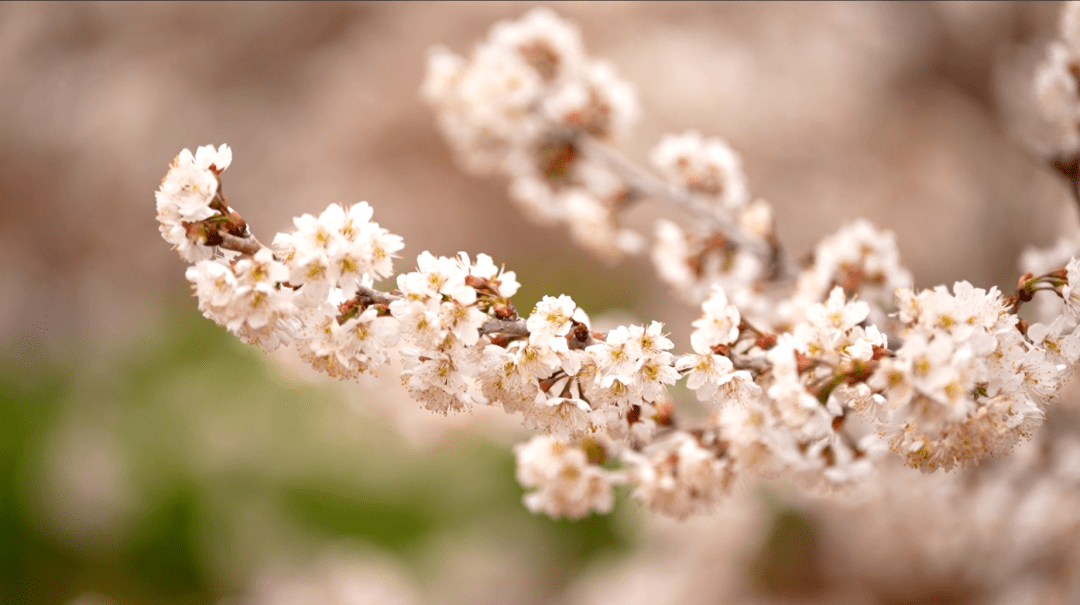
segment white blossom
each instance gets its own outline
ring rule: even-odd
[[[480,379],[484,394],[492,404],[501,403],[508,413],[525,411],[538,398],[540,391],[540,381],[549,377],[561,366],[560,357],[549,347],[531,344],[527,341],[513,341],[505,348],[493,345],[485,347],[481,364]]]
[[[706,511],[729,489],[733,476],[727,460],[717,456],[715,451],[705,448],[691,435],[680,432],[662,443],[658,443],[646,449],[645,455],[625,454],[624,459],[631,466],[631,479],[638,484],[633,493],[634,498],[659,512],[681,518],[697,512]]]
[[[1075,330],[1077,325],[1068,317],[1063,315],[1056,318],[1049,326],[1039,323],[1031,324],[1026,332],[1033,345],[1042,349],[1058,364],[1073,365],[1080,356],[1080,335]]]
[[[570,228],[570,232],[575,241],[584,248],[593,252],[606,260],[614,261],[627,254],[637,253],[643,246],[644,242],[636,232],[621,228],[615,223],[614,213],[591,194],[581,189],[572,189],[560,195],[560,202],[564,209],[564,216]]]
[[[1062,288],[1062,294],[1065,304],[1065,310],[1069,317],[1075,322],[1080,321],[1080,259],[1076,258],[1072,258],[1066,266],[1067,278],[1067,282]]]
[[[739,226],[747,232],[764,239],[773,236],[775,219],[772,207],[769,203],[762,199],[756,199],[741,208],[738,217]]]
[[[898,288],[909,287],[912,282],[910,272],[901,265],[894,233],[879,230],[866,220],[860,219],[847,224],[834,234],[824,238],[815,246],[812,265],[799,274],[794,295],[782,311],[790,322],[799,322],[809,306],[823,301],[834,286],[840,285],[848,295],[858,294],[860,299],[871,304],[871,323],[880,324],[886,319],[882,310],[892,304],[892,293]]]
[[[1060,237],[1052,247],[1044,248],[1028,247],[1021,255],[1019,261],[1020,271],[1024,273],[1030,273],[1034,276],[1042,276],[1066,266],[1073,257],[1080,256],[1080,229],[1074,235]],[[1030,306],[1034,308],[1033,316],[1043,322],[1049,322],[1063,313],[1064,305],[1061,298],[1054,296],[1038,296],[1025,306],[1026,310]]]
[[[218,190],[217,176],[209,169],[211,154],[216,155],[212,147],[204,146],[197,149],[198,160],[185,148],[174,160],[157,194],[158,212],[176,213],[182,221],[198,221],[212,216],[214,212],[209,206]],[[222,155],[232,155],[227,147],[222,145]]]
[[[546,80],[557,80],[571,76],[579,69],[584,59],[584,50],[579,29],[571,23],[562,19],[547,7],[536,7],[516,21],[500,21],[492,27],[487,43],[481,46],[480,51],[518,56]]]
[[[1055,363],[1045,349],[1032,346],[1060,341],[1066,324],[1056,324],[1053,331],[1039,324],[1029,342],[1014,328],[1018,319],[1007,311],[1005,299],[993,288],[989,292],[959,281],[951,294],[943,286],[916,294],[903,289],[897,293],[901,318],[911,330],[893,359],[883,360],[868,385],[882,391],[890,411],[881,431],[889,440],[890,446],[912,466],[927,470],[964,464],[1009,451],[1016,442],[1041,421],[1047,403],[1065,378],[1066,365]],[[1076,347],[1067,340],[1063,349],[1071,351]]]
[[[298,286],[305,286],[304,296],[315,301],[322,300],[331,287],[340,289],[348,296],[352,296],[360,283],[367,279],[385,278],[392,274],[392,258],[404,245],[401,237],[392,234],[370,221],[374,211],[365,201],[345,208],[333,203],[317,217],[307,214],[294,219],[296,231],[290,234],[277,234],[273,243],[278,253],[289,268],[289,283]]]
[[[739,336],[741,319],[739,311],[732,305],[728,304],[727,296],[721,286],[715,284],[712,296],[702,304],[703,316],[692,324],[695,330],[692,336],[695,351],[701,352],[720,345],[726,345],[734,343]]]
[[[224,144],[216,150],[211,146],[199,147],[194,155],[187,149],[182,150],[174,160],[155,195],[159,230],[163,238],[175,248],[184,260],[191,263],[212,258],[214,249],[206,245],[206,231],[216,230],[205,226],[201,232],[197,229],[188,230],[188,225],[209,219],[218,213],[210,206],[218,192],[219,187],[217,174],[226,169],[231,162],[231,150]]]
[[[493,27],[487,40],[479,44],[467,60],[441,48],[430,51],[423,92],[428,102],[436,109],[439,125],[462,164],[476,172],[498,172],[510,178],[511,197],[540,222],[567,221],[575,240],[612,261],[641,248],[641,240],[634,232],[619,227],[613,212],[629,191],[624,181],[607,167],[587,157],[574,140],[574,132],[604,140],[625,139],[640,112],[634,89],[618,76],[611,64],[586,58],[577,29],[545,8],[536,8],[517,21],[500,22]]]
[[[605,61],[592,60],[583,65],[577,77],[556,87],[544,102],[544,110],[554,122],[587,132],[600,138],[624,139],[638,120],[640,109],[634,88],[618,76],[613,66]]]
[[[670,182],[710,197],[721,210],[730,211],[744,206],[749,200],[748,188],[739,155],[720,138],[706,138],[696,131],[689,131],[681,135],[665,135],[651,153],[652,162]]]
[[[658,401],[666,394],[666,385],[675,383],[679,377],[674,365],[674,356],[666,351],[674,345],[661,334],[662,324],[654,322],[647,329],[641,326],[621,326],[609,332],[604,342],[588,347],[586,351],[595,363],[595,381],[601,390],[607,392],[600,396],[602,401],[610,401],[625,411],[636,405]]]
[[[533,404],[524,411],[525,424],[526,428],[547,430],[555,438],[564,439],[585,437],[591,432],[592,426],[590,419],[591,406],[574,393],[564,392],[569,389],[570,379],[566,377],[556,383],[547,394],[540,392]],[[568,396],[549,396],[554,393],[563,393]]]
[[[469,409],[474,403],[485,403],[484,397],[475,391],[466,377],[476,374],[468,356],[458,354],[454,351],[446,352],[421,351],[410,348],[401,348],[401,354],[404,368],[401,374],[402,383],[416,401],[422,403],[424,408],[437,413],[446,414],[451,411],[459,412]]]
[[[287,278],[288,272],[286,267],[274,259],[270,250],[263,249],[252,258],[239,260],[230,265],[222,260],[204,260],[188,268],[186,276],[199,300],[199,308],[206,317],[225,327],[246,342],[271,350],[291,339],[287,320],[295,314],[292,291],[279,285]]]
[[[340,320],[337,305],[345,301],[344,294],[338,289],[331,293],[327,304],[301,311],[299,315],[303,325],[296,333],[296,343],[302,357],[315,368],[333,377],[344,379],[356,379],[363,373],[378,375],[378,370],[388,362],[390,352],[400,338],[399,323],[395,318],[381,314],[377,308],[371,307],[355,312],[350,316]]]
[[[535,345],[548,347],[555,351],[568,351],[566,337],[572,326],[572,320],[577,306],[569,296],[561,295],[557,298],[549,296],[543,297],[530,314],[527,320],[527,327],[530,333],[529,342]]]
[[[764,266],[759,256],[742,248],[729,246],[725,240],[717,235],[690,232],[671,221],[661,219],[656,221],[654,230],[655,240],[651,253],[653,264],[662,279],[671,285],[683,299],[694,304],[699,304],[712,296],[714,286],[720,286],[729,298],[730,302],[743,312],[749,312],[756,317],[770,315],[763,305],[765,299],[755,290],[755,284],[762,276]]]
[[[699,401],[710,401],[720,404],[731,401],[745,404],[749,399],[758,396],[762,389],[755,383],[751,374],[744,370],[735,370],[731,360],[724,356],[712,354],[707,350],[703,351],[695,349],[698,354],[688,354],[680,357],[674,367],[680,371],[687,371],[688,378],[687,387],[695,392]]]
[[[622,476],[589,463],[585,450],[541,434],[514,448],[517,461],[517,478],[521,485],[534,490],[524,496],[525,505],[533,512],[543,512],[553,517],[581,518],[594,512],[609,513],[614,503],[612,487],[622,482]]]
[[[508,298],[516,294],[520,286],[514,271],[506,271],[504,267],[496,267],[491,257],[485,253],[478,254],[475,264],[471,264],[467,253],[461,252],[458,256],[459,261],[468,274],[493,282],[498,288],[499,293],[504,297]]]

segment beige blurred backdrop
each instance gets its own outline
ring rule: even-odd
[[[694,310],[668,296],[645,258],[610,267],[578,251],[558,228],[533,226],[508,201],[504,181],[468,176],[457,167],[419,95],[426,50],[437,43],[466,54],[496,20],[521,16],[533,3],[50,4],[2,2],[0,6],[0,355],[0,421],[0,472],[0,598],[7,578],[65,585],[38,593],[41,603],[96,590],[118,603],[202,603],[247,589],[266,562],[321,549],[336,533],[311,535],[276,508],[290,489],[322,507],[322,524],[354,537],[379,532],[349,525],[370,500],[404,491],[399,501],[439,520],[417,558],[438,562],[419,574],[448,603],[540,603],[584,569],[565,554],[583,551],[569,536],[593,535],[599,545],[630,531],[623,506],[612,525],[594,518],[575,525],[533,521],[519,504],[506,442],[469,458],[469,446],[445,455],[386,446],[388,426],[418,423],[374,418],[384,409],[342,405],[368,396],[360,386],[311,391],[275,382],[257,354],[210,339],[216,351],[177,337],[167,324],[201,325],[178,258],[158,236],[153,194],[173,157],[184,147],[228,143],[235,154],[222,186],[264,243],[301,213],[318,213],[330,203],[371,202],[378,223],[406,239],[400,271],[419,253],[485,252],[518,272],[525,296],[569,294],[589,311],[622,310],[640,320],[664,320],[684,351]],[[559,3],[552,8],[581,27],[589,54],[608,59],[640,92],[644,118],[624,152],[642,163],[661,134],[692,128],[727,139],[742,154],[752,193],[774,203],[782,241],[798,257],[842,223],[859,216],[896,231],[903,257],[922,287],[966,278],[979,286],[1008,286],[1017,277],[1016,258],[1024,246],[1049,244],[1080,225],[1067,186],[1029,151],[1044,129],[1032,107],[1031,71],[1056,27],[1057,3],[667,3]],[[158,563],[175,576],[191,560],[199,570],[159,601],[134,584],[159,582],[137,567],[141,557],[174,551],[174,536],[194,536],[188,557]],[[140,550],[129,537],[155,533],[152,510],[170,506],[169,489],[185,495],[196,518]],[[59,360],[75,368],[53,398],[47,373],[25,388],[9,376]],[[232,355],[248,381],[203,398]],[[155,355],[146,343],[168,334],[167,353],[136,372],[116,358]],[[646,202],[630,218],[641,227],[668,210]],[[445,520],[444,505],[482,519],[474,525]],[[9,573],[6,556],[25,562],[26,570]],[[251,495],[238,476],[268,487]],[[501,494],[500,514],[491,514],[492,492]],[[424,485],[427,500],[408,495]],[[547,552],[543,571],[531,568]]]
[[[407,240],[402,269],[419,253],[487,252],[537,283],[574,294],[571,285],[603,270],[633,278],[628,295],[637,314],[678,323],[687,313],[668,301],[642,260],[614,270],[582,257],[556,229],[532,226],[507,203],[503,182],[467,176],[457,169],[418,94],[427,48],[438,43],[466,53],[496,20],[525,13],[527,3],[0,4],[0,290],[0,342],[32,355],[42,347],[69,351],[134,330],[168,297],[183,296],[183,266],[157,235],[152,195],[173,156],[182,148],[227,142],[236,154],[223,187],[265,242],[302,212],[316,213],[330,203],[372,202],[379,222]],[[590,54],[610,59],[640,91],[645,116],[626,153],[641,162],[660,134],[692,128],[728,139],[743,155],[752,191],[776,204],[780,234],[797,255],[843,220],[862,215],[897,232],[904,257],[922,286],[964,278],[986,287],[1014,279],[1016,255],[1025,244],[1046,244],[1076,223],[1064,186],[1027,154],[1021,142],[1027,72],[1041,42],[1053,33],[1057,6],[1051,3],[729,4],[635,3],[631,4],[559,4],[555,10],[581,25]]]

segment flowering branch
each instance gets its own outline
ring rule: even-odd
[[[636,500],[675,517],[706,509],[745,476],[786,477],[823,490],[860,481],[892,450],[910,466],[927,471],[966,465],[1007,451],[1036,428],[1080,356],[1080,260],[1035,277],[1025,274],[1010,297],[963,282],[915,292],[891,234],[858,220],[817,244],[806,267],[798,267],[780,250],[768,203],[750,198],[737,154],[721,141],[692,133],[663,139],[651,156],[663,179],[629,162],[608,144],[626,130],[637,107],[632,91],[607,64],[586,58],[576,30],[543,8],[517,22],[499,24],[469,61],[443,50],[433,52],[424,91],[465,166],[507,174],[514,198],[541,220],[565,225],[579,242],[609,259],[642,248],[644,238],[620,226],[620,214],[630,200],[649,194],[686,207],[702,221],[687,231],[670,221],[658,222],[651,256],[672,290],[702,306],[688,352],[676,356],[660,322],[593,332],[589,316],[568,295],[546,296],[524,317],[514,305],[517,277],[486,255],[446,257],[420,253],[414,271],[397,274],[394,292],[376,291],[374,281],[394,276],[393,260],[405,243],[372,220],[374,210],[366,202],[294,218],[295,231],[277,234],[265,248],[221,195],[221,177],[233,157],[226,145],[181,151],[156,195],[161,234],[191,264],[186,273],[204,314],[246,341],[269,350],[291,345],[316,369],[343,380],[377,372],[399,356],[403,386],[421,406],[444,415],[478,406],[499,406],[542,434],[515,448],[527,507],[550,515],[576,517],[612,509],[612,486],[632,483]],[[1050,290],[1064,301],[1064,313],[1049,324],[1022,322],[1015,313],[1038,292]],[[681,379],[711,413],[701,423],[684,421],[667,389]]]

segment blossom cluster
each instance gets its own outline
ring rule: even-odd
[[[227,205],[220,186],[221,174],[231,164],[232,152],[225,144],[215,150],[212,146],[199,147],[194,155],[187,148],[176,157],[156,195],[161,235],[191,264],[186,274],[199,300],[200,311],[247,342],[272,350],[284,344],[302,343],[301,354],[317,367],[335,376],[348,377],[386,363],[384,348],[397,343],[397,325],[384,321],[376,307],[362,308],[347,301],[361,289],[367,289],[374,280],[392,275],[392,258],[403,246],[402,239],[371,222],[373,210],[366,202],[345,208],[333,203],[317,218],[307,214],[295,219],[296,232],[276,235],[272,249],[263,246],[251,236],[243,219]]]
[[[579,30],[546,8],[535,8],[518,21],[498,23],[467,60],[442,46],[431,50],[422,94],[437,112],[439,126],[466,168],[479,173],[497,172],[510,178],[510,194],[531,216],[546,222],[564,222],[577,242],[609,259],[640,249],[640,238],[617,224],[617,209],[629,201],[631,189],[620,175],[584,153],[582,138],[616,141],[627,137],[640,112],[635,90],[618,76],[611,63],[587,57]]]
[[[1063,315],[1049,326],[1037,322],[1026,328],[1026,334],[1017,328],[1020,320],[1010,310],[1010,303],[994,288],[987,291],[963,282],[955,284],[951,294],[942,286],[916,294],[908,290],[898,291],[899,315],[906,328],[903,345],[889,358],[884,360],[870,383],[885,390],[884,415],[891,446],[912,466],[930,470],[1009,451],[1021,437],[1027,437],[1045,416],[1046,406],[1066,379],[1080,352],[1080,334],[1075,333],[1076,320]]]
[[[679,354],[658,321],[595,331],[588,315],[569,295],[544,296],[526,316],[512,302],[520,286],[515,275],[484,254],[439,257],[424,251],[389,293],[374,289],[374,281],[394,277],[393,260],[405,243],[375,222],[367,202],[294,218],[295,229],[262,246],[221,193],[221,175],[233,158],[228,146],[180,152],[156,194],[161,234],[191,266],[186,273],[204,314],[244,340],[268,349],[292,345],[316,370],[350,380],[400,359],[402,385],[421,406],[441,415],[489,405],[520,416],[525,427],[542,433],[515,449],[527,507],[555,516],[579,517],[612,509],[614,485],[629,484],[633,498],[658,511],[680,517],[704,510],[750,477],[779,478],[824,491],[845,488],[869,476],[891,448],[907,464],[925,471],[962,466],[1008,452],[1018,440],[1031,435],[1080,357],[1080,261],[1073,255],[1031,261],[1054,265],[1022,277],[1011,297],[963,282],[916,292],[893,235],[859,219],[820,241],[801,266],[789,261],[777,241],[770,205],[751,197],[738,154],[722,141],[692,132],[664,138],[651,154],[656,176],[597,144],[624,135],[636,111],[632,93],[607,64],[586,58],[577,29],[539,8],[518,21],[498,24],[468,61],[443,49],[432,51],[424,93],[435,107],[447,138],[470,167],[507,174],[514,196],[540,218],[565,221],[585,246],[609,258],[645,240],[618,226],[619,213],[631,197],[649,195],[672,201],[701,219],[692,230],[660,220],[651,255],[674,293],[701,306],[687,353]],[[1051,292],[1063,301],[1056,319],[1028,324],[1016,312],[1039,292]],[[706,413],[701,421],[688,421],[670,387],[682,380]]]
[[[661,277],[688,301],[698,304],[709,296],[713,285],[721,285],[739,306],[749,311],[759,297],[755,286],[766,277],[768,259],[731,238],[730,233],[718,228],[717,224],[735,224],[752,237],[767,240],[773,235],[772,207],[762,199],[751,201],[746,178],[739,155],[721,139],[691,131],[678,136],[666,135],[652,151],[651,159],[665,183],[699,202],[704,220],[687,229],[672,220],[658,219],[655,224],[652,259]]]
[[[281,287],[286,275],[286,267],[264,248],[253,256],[232,261],[222,260],[202,260],[187,269],[186,276],[199,300],[199,308],[206,317],[225,327],[245,342],[259,345],[268,350],[275,349],[288,338],[285,326],[295,312],[294,297],[290,289]]]
[[[228,209],[221,200],[219,193],[220,184],[218,174],[228,168],[232,159],[231,149],[223,145],[216,150],[211,146],[200,147],[195,154],[185,149],[175,159],[156,194],[157,214],[162,237],[175,248],[184,260],[192,262],[209,258],[214,254],[213,245],[221,241],[217,234],[217,227],[228,220]],[[233,224],[232,228],[242,230],[242,225]]]
[[[417,271],[398,276],[397,283],[401,298],[389,304],[392,315],[399,323],[404,339],[410,346],[400,351],[406,366],[401,378],[409,392],[429,409],[443,413],[453,410],[462,410],[485,400],[472,378],[477,372],[483,349],[479,331],[486,321],[495,317],[486,312],[501,312],[505,315],[512,314],[504,290],[512,295],[518,288],[514,272],[501,272],[487,255],[480,255],[475,266],[463,252],[458,258],[435,257],[425,251],[418,259]]]

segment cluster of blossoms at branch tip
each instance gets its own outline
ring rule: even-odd
[[[586,246],[607,255],[631,250],[617,219],[628,198],[648,195],[673,202],[701,219],[698,232],[661,220],[651,256],[677,294],[701,306],[687,353],[678,355],[660,322],[595,331],[588,315],[568,295],[544,296],[525,317],[514,306],[517,278],[486,255],[418,256],[415,270],[398,274],[393,292],[375,290],[374,281],[394,276],[393,261],[404,241],[372,221],[372,206],[361,203],[294,218],[295,231],[276,235],[270,248],[259,243],[221,193],[221,176],[232,160],[228,146],[180,152],[156,196],[162,236],[192,265],[186,273],[205,316],[266,350],[293,345],[311,366],[336,378],[354,379],[400,358],[402,385],[420,405],[441,415],[487,405],[521,416],[524,426],[544,433],[515,448],[527,507],[555,516],[579,517],[612,509],[612,486],[630,483],[633,497],[653,509],[678,517],[703,511],[750,476],[781,478],[819,490],[843,489],[868,476],[891,448],[909,465],[924,470],[961,466],[1006,452],[1041,422],[1048,406],[1080,357],[1080,261],[1075,259],[1022,277],[1013,296],[963,283],[915,292],[891,234],[858,219],[820,242],[800,267],[787,260],[776,239],[770,204],[751,198],[738,155],[722,141],[692,133],[664,138],[652,154],[656,177],[596,143],[623,134],[635,112],[632,94],[607,65],[585,58],[578,31],[546,9],[536,9],[517,22],[499,24],[468,61],[442,49],[432,52],[425,88],[449,140],[470,166],[511,175],[518,200],[549,219],[565,220]],[[1064,311],[1047,324],[1021,321],[1016,311],[1039,291],[1054,292]],[[686,420],[668,389],[682,379],[708,413],[700,423]]]
[[[216,237],[217,227],[224,220],[228,220],[228,209],[220,200],[218,175],[231,164],[231,150],[223,144],[217,151],[211,146],[200,147],[195,154],[185,149],[174,160],[156,195],[159,229],[164,239],[175,247],[183,259],[190,262],[206,259],[214,255],[212,245],[219,242]]]

